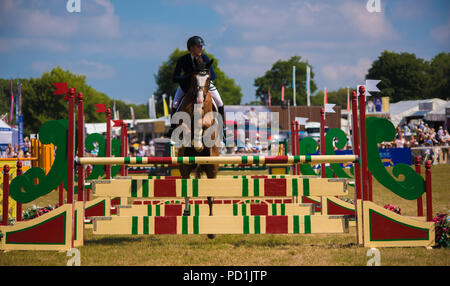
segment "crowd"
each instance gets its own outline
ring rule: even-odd
[[[417,153],[421,156],[422,160],[430,160],[437,164],[441,158],[446,161],[448,161],[450,140],[449,132],[441,126],[436,130],[430,127],[421,120],[412,120],[408,123],[400,124],[396,129],[396,139],[392,142],[383,142],[380,147],[385,148],[421,147]]]
[[[24,137],[24,144],[23,148],[19,148],[18,144],[14,144],[14,146],[11,145],[13,144],[8,144],[7,148],[4,150],[0,150],[0,157],[3,158],[22,158],[26,157],[27,158],[31,157],[31,139],[30,141],[28,137]]]

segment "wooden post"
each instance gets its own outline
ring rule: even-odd
[[[325,111],[323,107],[322,107],[320,111],[321,113],[320,140],[320,153],[321,155],[325,155]],[[326,165],[327,164],[323,163],[321,165],[321,176],[322,178],[326,178]]]
[[[422,196],[417,199],[417,215],[419,216],[423,216],[423,207]],[[415,170],[417,174],[421,174],[421,158],[420,156],[416,156],[415,159]]]
[[[68,157],[67,159],[68,161],[67,193],[67,203],[72,204],[74,200],[73,198],[74,188],[74,148],[74,142],[75,138],[74,133],[74,124],[75,120],[74,115],[74,102],[76,94],[76,88],[69,88],[68,101],[69,99],[68,129],[69,127],[68,134]]]
[[[352,91],[352,124],[353,150],[353,154],[359,157],[360,159],[359,140],[358,117],[357,96],[356,92]],[[356,196],[357,200],[362,198],[361,183],[361,177],[359,159],[357,160],[359,161],[354,164],[354,172],[355,184]]]
[[[2,213],[2,224],[6,226],[8,225],[8,220],[9,200],[9,173],[10,169],[9,165],[4,165],[3,170],[4,173],[3,178],[3,203],[2,208],[3,206]]]
[[[83,103],[83,94],[79,92],[77,97],[78,101],[77,107],[78,119],[78,134],[77,155],[79,158],[84,157],[84,126]],[[78,201],[85,201],[84,194],[84,165],[77,165],[78,183]]]
[[[105,149],[106,147],[105,154],[106,157],[111,157],[111,110],[109,107],[106,111],[106,144]],[[111,167],[110,165],[106,165],[105,173],[106,175],[106,179],[111,179]]]
[[[432,185],[431,172],[431,168],[432,166],[431,161],[427,161],[425,165],[426,185],[426,194],[427,214],[427,221],[431,222],[432,221],[433,221],[432,199]]]
[[[16,202],[16,221],[22,221],[22,203]],[[17,176],[19,176],[23,174],[22,166],[22,162],[19,160],[18,159],[16,166],[17,166],[17,170],[16,172]]]
[[[74,232],[75,223],[74,225],[75,215],[74,184],[74,165],[75,127],[75,115],[74,104],[76,93],[76,88],[69,88],[68,98],[69,102],[68,127],[68,132],[67,155],[68,164],[67,171],[68,169],[67,186],[67,203],[72,205],[72,225],[71,246],[73,249],[74,245]]]
[[[361,146],[360,145],[361,150],[360,157],[361,158],[362,178],[361,185],[362,183],[363,200],[369,200],[367,184],[367,153],[366,130],[366,126],[365,103],[365,87],[360,85],[359,92],[360,92],[359,97],[359,115]]]

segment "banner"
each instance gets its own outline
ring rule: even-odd
[[[389,106],[390,102],[389,97],[383,97],[381,98],[382,102],[382,111],[386,113],[389,113],[390,108]]]
[[[306,86],[307,102],[307,106],[310,106],[310,71],[311,71],[309,66],[307,64],[306,69]]]

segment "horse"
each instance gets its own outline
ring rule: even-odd
[[[185,134],[188,138],[183,138],[184,143],[188,142],[193,144],[183,144],[179,149],[178,156],[219,156],[220,153],[218,145],[219,141],[218,124],[215,124],[216,120],[213,114],[213,101],[209,91],[210,81],[210,67],[213,61],[206,62],[194,60],[194,70],[191,76],[191,83],[190,88],[184,97],[177,112],[186,112],[190,118],[190,127],[182,119],[180,125],[184,127]],[[219,164],[196,165],[198,164],[182,164],[180,167],[181,178],[189,178],[191,173],[195,171],[196,178],[201,178],[202,173],[205,172],[208,179],[216,178],[219,168]],[[206,131],[211,132],[210,139],[215,143],[210,146],[205,146],[203,139]],[[209,216],[213,216],[213,198],[208,196]],[[189,198],[185,198],[186,201],[184,215],[189,215]],[[213,238],[216,236],[209,233],[208,238]]]

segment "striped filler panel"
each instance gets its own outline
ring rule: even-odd
[[[216,197],[286,197],[309,196],[340,196],[347,195],[344,181],[329,181],[328,179],[316,178],[243,178],[239,179],[178,179],[168,180],[164,179],[124,180],[113,180],[108,184],[95,184],[95,194],[98,196],[126,196],[134,198],[183,197],[205,197],[209,196]]]
[[[251,203],[276,204],[292,204],[298,202],[293,198],[268,198],[264,197],[266,198],[256,199],[251,198],[245,199],[235,199],[237,198],[229,199],[214,199],[214,205],[225,204],[247,204]],[[185,200],[183,199],[174,200],[154,199],[133,199],[133,205],[152,205],[175,204],[185,204]],[[208,204],[208,199],[190,199],[188,204]]]
[[[326,216],[293,215],[287,216],[231,216],[226,217],[214,216],[207,216],[151,217],[147,216],[117,217],[112,217],[111,220],[98,220],[94,229],[94,234],[127,235],[158,234],[263,234],[297,234],[320,233],[343,233],[348,231],[344,218],[331,218]]]
[[[213,212],[214,216],[232,216],[265,215],[273,216],[276,215],[312,215],[312,209],[310,205],[278,204],[230,204],[226,205],[222,204],[213,206]],[[136,205],[119,209],[119,216],[182,216],[186,205],[178,204],[166,204],[164,205]],[[204,204],[189,205],[191,216],[209,216],[209,205]]]

